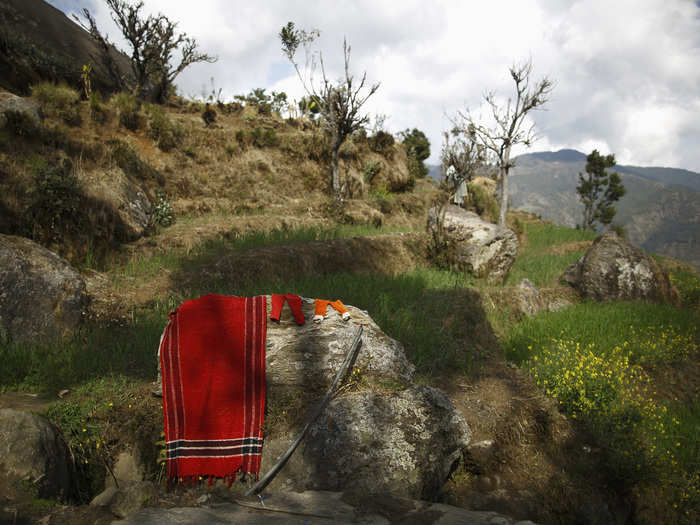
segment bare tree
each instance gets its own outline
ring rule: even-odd
[[[320,33],[317,29],[309,32],[295,28],[294,22],[289,22],[279,33],[282,44],[282,50],[294,67],[305,90],[311,99],[317,102],[323,128],[330,138],[332,155],[331,190],[336,203],[341,203],[343,195],[339,173],[339,150],[348,136],[361,128],[369,121],[369,117],[361,113],[362,106],[379,89],[379,83],[366,87],[366,72],[358,84],[350,73],[350,57],[351,49],[344,38],[343,44],[344,60],[344,77],[335,83],[328,79],[321,54],[318,55],[322,78],[319,86],[314,85],[315,56],[309,52],[309,46]],[[296,51],[301,44],[306,51],[306,62],[303,74],[295,58]]]
[[[529,60],[523,64],[510,66],[509,72],[515,84],[515,101],[509,98],[505,106],[498,106],[494,92],[488,92],[484,98],[490,109],[495,124],[487,126],[475,118],[471,112],[458,112],[455,124],[462,133],[471,136],[489,152],[498,170],[498,181],[500,189],[500,206],[499,225],[505,226],[508,203],[508,181],[509,171],[513,166],[511,159],[512,147],[517,144],[523,144],[529,147],[536,138],[534,124],[528,127],[524,125],[525,116],[532,110],[540,109],[549,99],[553,86],[553,81],[545,76],[531,86],[530,81],[533,63]]]
[[[171,21],[163,14],[145,16],[142,12],[144,5],[143,1],[132,3],[126,0],[104,0],[111,11],[112,18],[119,28],[131,48],[131,65],[135,83],[130,87],[132,91],[142,97],[148,96],[161,101],[166,99],[172,89],[174,78],[188,66],[197,62],[215,62],[217,58],[198,51],[196,41],[185,34],[176,34],[177,24]],[[100,33],[93,18],[87,9],[83,9],[83,15],[87,21],[87,25],[75,17],[90,33],[99,44],[107,65],[109,42]],[[179,49],[181,53],[180,61],[176,66],[172,63],[174,52]]]

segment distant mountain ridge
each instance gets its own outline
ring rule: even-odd
[[[624,226],[631,241],[650,251],[668,255],[688,263],[700,269],[700,174],[683,169],[618,165],[613,169],[619,173],[628,193],[616,204],[617,212],[615,222]],[[578,180],[578,174],[585,171],[586,155],[575,150],[568,149],[555,152],[539,152],[520,155],[514,159],[515,166],[511,172],[510,185],[510,200],[512,208],[532,212],[555,223],[573,227],[580,223],[583,209],[575,190]]]
[[[685,187],[696,191],[700,191],[700,173],[678,168],[656,167],[643,167],[628,165],[617,165],[612,169],[616,171],[636,175],[653,181]],[[584,172],[585,168],[586,154],[572,149],[563,149],[555,152],[537,152],[520,155],[514,159],[516,166],[519,161],[526,161],[529,159],[534,159],[545,162],[584,162]]]

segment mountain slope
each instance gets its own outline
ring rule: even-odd
[[[42,0],[0,0],[0,87],[16,93],[28,94],[30,85],[43,81],[64,82],[76,88],[81,86],[82,65],[93,63],[92,76],[92,88],[102,91],[113,91],[115,86],[101,60],[99,48],[89,34],[60,11]],[[123,75],[130,75],[130,63],[128,57],[114,50],[113,56]]]
[[[647,250],[672,256],[700,268],[700,174],[684,170],[665,168],[648,168],[632,166],[616,166],[615,170],[620,174],[628,193],[615,205],[618,211],[615,222],[626,227],[630,240]],[[582,206],[575,191],[578,173],[585,171],[585,154],[570,149],[557,152],[546,152],[521,155],[515,159],[516,166],[511,173],[511,207],[535,213],[546,219],[562,225],[574,226],[582,220]]]

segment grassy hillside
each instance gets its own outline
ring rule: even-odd
[[[392,140],[383,142],[361,133],[353,137],[341,148],[341,172],[347,184],[346,206],[341,217],[335,217],[328,196],[329,153],[321,129],[309,121],[281,118],[266,106],[233,104],[214,105],[216,121],[208,127],[202,119],[204,104],[179,100],[169,107],[145,105],[122,93],[106,101],[83,101],[69,88],[45,84],[34,87],[33,96],[47,117],[38,130],[28,121],[18,120],[0,131],[0,232],[25,235],[50,247],[78,266],[102,265],[132,238],[123,211],[134,203],[127,195],[142,191],[153,206],[148,228],[151,233],[172,222],[202,223],[202,235],[210,237],[245,230],[334,223],[382,225],[386,223],[408,226],[423,218],[416,216],[432,186],[419,182],[424,191],[410,192],[416,181],[409,175],[404,148]]]
[[[442,491],[444,501],[471,508],[494,510],[543,523],[571,523],[584,518],[592,507],[605,519],[612,510],[641,523],[694,523],[700,503],[698,325],[700,321],[700,280],[691,267],[663,259],[684,300],[683,308],[634,303],[580,304],[571,290],[558,282],[559,275],[592,243],[592,234],[555,225],[523,213],[511,214],[511,222],[519,224],[521,248],[505,283],[491,284],[456,271],[434,268],[425,257],[424,219],[436,187],[431,181],[411,181],[401,145],[386,146],[362,134],[351,139],[341,152],[341,172],[347,177],[350,194],[342,214],[334,211],[327,196],[328,152],[317,127],[308,121],[284,119],[257,106],[218,105],[215,124],[204,126],[202,103],[179,101],[171,107],[143,106],[135,112],[128,96],[91,104],[45,87],[34,93],[48,117],[41,128],[28,130],[20,120],[0,132],[0,211],[4,232],[29,235],[69,257],[83,272],[94,300],[86,327],[71,339],[45,346],[0,346],[0,406],[8,406],[16,392],[37,393],[41,409],[61,427],[80,466],[80,502],[85,503],[103,487],[105,468],[127,443],[137,443],[145,453],[149,479],[162,480],[161,404],[149,394],[156,371],[155,350],[169,312],[184,300],[212,292],[239,296],[288,290],[305,296],[332,297],[366,310],[385,332],[403,343],[422,383],[445,389],[467,420],[477,441],[492,440],[494,449],[486,461],[467,454]],[[125,180],[143,191],[154,206],[149,227],[139,239],[126,239],[119,228],[117,203],[110,199],[108,180]],[[517,284],[527,277],[550,303],[574,303],[564,310],[525,317],[518,307]],[[21,509],[37,519],[58,505],[29,498]],[[42,199],[41,188],[61,191],[66,200]],[[367,388],[361,370],[347,389]],[[337,255],[318,267],[313,256],[320,253]],[[267,407],[271,418],[280,416],[273,399]],[[62,222],[45,221],[58,211]],[[26,231],[27,216],[36,219]],[[56,392],[71,390],[59,400]]]

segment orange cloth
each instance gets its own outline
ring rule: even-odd
[[[329,305],[338,312],[339,315],[345,320],[349,319],[350,315],[348,311],[340,300],[333,301],[320,299],[316,298],[315,301],[315,311],[314,320],[318,322],[324,318],[326,314],[327,306]]]

